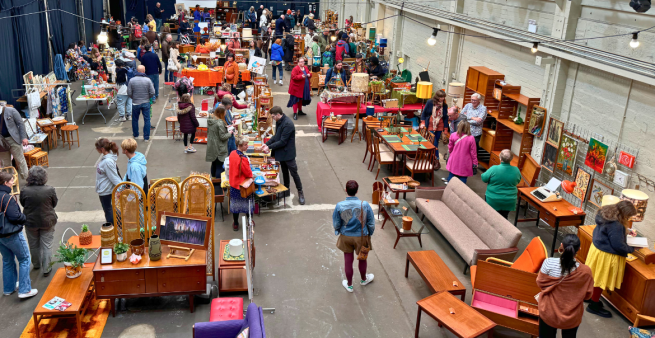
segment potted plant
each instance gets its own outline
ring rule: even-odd
[[[155,234],[156,229],[157,227],[152,225],[151,232],[153,235],[150,236],[149,243],[149,256],[151,261],[156,261],[161,259],[161,244],[159,236]]]
[[[119,242],[117,242],[114,246],[114,252],[116,253],[117,261],[121,262],[126,260],[127,258],[127,252],[129,248],[129,245],[125,243]]]
[[[79,235],[79,241],[80,245],[90,245],[92,242],[92,236],[91,232],[90,232],[87,224],[83,224],[81,229],[81,233]]]
[[[64,263],[67,278],[76,278],[80,276],[85,262],[88,257],[89,253],[86,249],[79,248],[72,244],[65,244],[61,243],[55,254],[54,259],[50,264],[51,266],[57,263]]]

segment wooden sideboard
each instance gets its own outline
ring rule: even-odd
[[[162,245],[162,258],[157,261],[150,261],[147,251],[142,257],[142,261],[137,264],[133,264],[128,260],[105,265],[101,265],[98,257],[93,270],[97,299],[109,299],[113,303],[116,298],[129,298],[178,295],[189,295],[190,312],[194,311],[193,294],[201,294],[206,292],[206,260],[207,254],[205,250],[196,250],[188,260],[176,258],[166,258],[170,250],[167,245]],[[112,306],[112,316],[115,316],[115,306]]]
[[[609,302],[631,322],[636,327],[640,326],[655,325],[655,286],[655,264],[646,264],[642,261],[638,259],[626,263],[624,278],[620,289],[616,289],[613,291],[604,290],[603,294],[604,298]],[[576,257],[585,264],[592,240],[594,225],[588,225],[579,227],[578,235],[581,243],[581,247]]]

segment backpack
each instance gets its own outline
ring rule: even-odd
[[[324,52],[322,57],[323,61],[322,63],[323,65],[328,64],[329,67],[333,67],[334,65],[334,58],[331,52],[327,51],[325,52]]]
[[[142,38],[143,34],[141,27],[139,24],[136,24],[134,27],[134,36],[137,38]]]
[[[303,26],[307,27],[309,17],[306,17],[303,22]]]
[[[130,67],[126,67],[127,73],[126,75],[127,79],[127,83],[129,83],[130,79],[134,77],[135,76],[135,72],[134,68]]]

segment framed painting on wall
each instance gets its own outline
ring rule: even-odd
[[[573,191],[573,195],[578,198],[584,203],[586,195],[590,182],[591,178],[591,174],[586,172],[579,166],[575,179],[576,185]]]
[[[563,122],[560,121],[553,118],[551,118],[548,130],[547,141],[549,143],[558,148],[560,141],[563,130]]]
[[[612,195],[614,191],[612,188],[604,184],[597,179],[594,179],[592,185],[589,200],[591,203],[600,208],[601,206],[603,196]]]
[[[557,164],[557,159],[558,151],[556,147],[548,143],[545,143],[544,153],[542,157],[542,165],[543,167],[551,172],[553,172],[556,162]]]
[[[591,168],[595,171],[602,174],[605,163],[607,159],[608,147],[607,145],[593,138],[590,139],[585,160],[585,164]]]
[[[529,133],[534,135],[537,137],[541,137],[545,128],[546,110],[544,107],[534,106],[530,119],[529,123],[529,127],[528,129]]]
[[[558,155],[556,167],[564,172],[569,176],[573,176],[573,173],[577,151],[578,141],[566,135],[562,135]]]

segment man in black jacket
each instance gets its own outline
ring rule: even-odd
[[[264,7],[265,6],[261,5],[260,6],[256,11],[257,17],[257,21],[259,22],[263,12]]]
[[[295,158],[296,157],[295,134],[295,125],[283,112],[279,106],[273,106],[270,111],[271,116],[276,122],[276,128],[275,135],[267,142],[263,148],[263,152],[268,153],[271,149],[276,160],[280,162],[283,176],[283,183],[288,190],[290,184],[289,179],[289,171],[298,190],[299,202],[301,205],[305,205],[305,200]]]
[[[276,20],[275,25],[275,38],[279,38],[282,39],[285,31],[288,31],[285,20],[285,15],[282,15]]]

